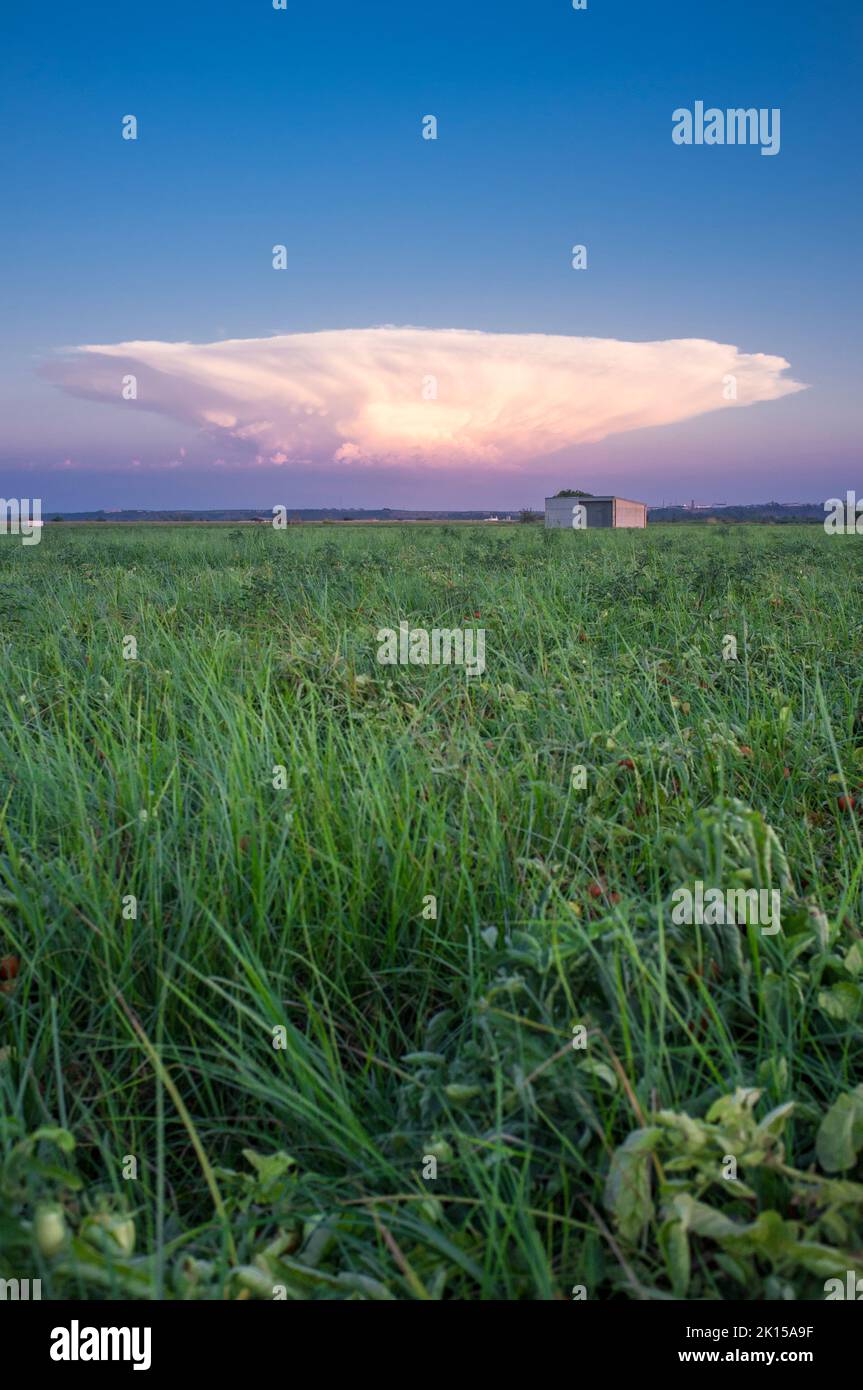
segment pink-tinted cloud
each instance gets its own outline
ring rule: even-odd
[[[740,352],[736,347],[701,339],[636,342],[536,334],[495,334],[475,331],[382,327],[209,343],[130,342],[73,349],[47,371],[53,380],[74,394],[118,404],[126,377],[136,377],[138,398],[124,403],[129,410],[149,410],[194,425],[251,467],[320,464],[338,472],[377,467],[529,472],[559,450],[641,428],[676,423],[712,411],[777,399],[805,388],[783,375],[789,365],[782,357]]]

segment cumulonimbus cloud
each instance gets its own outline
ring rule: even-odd
[[[789,365],[782,357],[740,352],[736,347],[702,339],[631,342],[595,338],[404,327],[380,327],[196,344],[142,341],[74,348],[46,370],[51,379],[75,394],[116,403],[122,399],[124,377],[136,377],[137,399],[128,408],[148,409],[200,427],[252,465],[325,463],[336,468],[425,466],[440,470],[464,468],[524,470],[566,447],[595,442],[621,432],[674,423],[708,412],[773,400],[805,388],[783,375]]]

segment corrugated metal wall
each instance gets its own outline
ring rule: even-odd
[[[580,503],[586,509],[586,525],[588,529],[619,527],[644,527],[646,523],[646,504],[628,502],[618,499],[614,501],[598,501],[587,498],[547,498],[545,510],[545,524],[546,528],[573,529],[573,508]]]
[[[585,506],[587,516],[586,525],[589,529],[612,526],[612,502],[596,502],[589,499],[567,498],[556,498],[546,501],[545,527],[572,529],[573,519],[573,508],[580,503]]]

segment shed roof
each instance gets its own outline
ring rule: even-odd
[[[589,496],[571,497],[561,497],[557,496],[545,498],[546,502],[556,501],[565,502],[580,502],[586,504],[592,502],[607,502],[617,500],[629,502],[635,505],[644,506],[648,504],[632,499],[624,498],[618,495],[587,495]]]

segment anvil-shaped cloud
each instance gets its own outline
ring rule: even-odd
[[[594,338],[404,327],[380,327],[196,344],[141,341],[74,348],[46,372],[70,393],[120,403],[125,376],[136,377],[137,399],[128,407],[151,410],[198,426],[253,465],[325,463],[337,467],[422,465],[437,470],[469,468],[522,471],[556,451],[627,431],[677,422],[717,409],[772,400],[805,388],[782,375],[789,365],[782,357],[744,353],[732,346],[701,339],[631,342]]]

